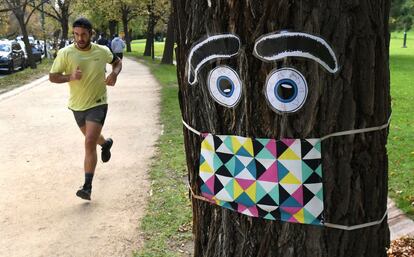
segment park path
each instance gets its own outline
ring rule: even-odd
[[[93,188],[92,201],[88,202],[76,197],[75,193],[79,186],[83,184],[83,137],[76,124],[72,114],[66,107],[68,92],[67,84],[52,84],[44,78],[18,89],[0,96],[0,256],[20,257],[81,256],[131,256],[132,250],[139,249],[143,239],[138,229],[140,219],[144,214],[149,187],[148,177],[147,173],[151,159],[155,152],[155,143],[160,133],[159,114],[159,86],[146,66],[124,58],[122,72],[115,87],[108,87],[109,109],[103,134],[114,139],[112,151],[112,159],[107,163],[98,162]]]

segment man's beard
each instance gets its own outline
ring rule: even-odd
[[[82,50],[88,49],[89,48],[91,44],[91,40],[86,40],[88,41],[80,41],[76,42],[77,47]]]

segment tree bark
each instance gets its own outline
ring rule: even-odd
[[[63,15],[63,9],[62,12],[62,19],[60,21],[61,26],[62,30],[61,41],[59,46],[59,50],[60,49],[66,46],[65,45],[65,44],[68,39],[69,28],[69,24],[68,18],[70,17]]]
[[[317,138],[334,132],[383,125],[390,116],[389,60],[389,40],[388,17],[390,5],[390,0],[379,0],[374,3],[368,1],[336,0],[307,1],[281,0],[246,1],[228,0],[206,1],[173,0],[174,17],[176,26],[178,47],[176,56],[180,106],[184,121],[200,131],[223,135],[236,135],[249,137],[282,138]],[[389,245],[389,232],[386,220],[380,225],[352,231],[346,231],[317,226],[296,224],[248,217],[192,198],[193,214],[194,256],[201,257],[251,257],[255,256],[278,257],[350,257],[386,257],[386,249]],[[388,160],[385,146],[388,132],[384,130],[373,132],[332,138],[322,142],[322,150],[325,220],[330,223],[353,225],[381,219],[386,209]],[[206,82],[208,73],[218,62],[207,64],[200,72],[198,85],[191,86],[187,83],[186,62],[192,44],[205,36],[228,32],[233,33],[240,37],[242,44],[240,53],[235,58],[219,61],[236,69],[243,83],[242,101],[233,109],[224,108],[213,101],[208,92]],[[285,29],[319,35],[333,46],[341,70],[333,76],[312,62],[298,58],[280,61],[273,64],[263,63],[252,55],[255,42],[261,35]],[[308,100],[299,112],[288,115],[277,114],[269,108],[263,94],[267,74],[274,68],[287,65],[303,71],[309,85]],[[190,186],[195,193],[200,195],[198,178],[200,145],[201,138],[184,128],[184,137]]]
[[[36,63],[33,56],[31,45],[29,41],[27,29],[26,25],[24,21],[24,13],[20,13],[17,11],[14,13],[19,23],[23,38],[22,39],[25,45],[27,55],[28,59],[28,63],[29,65],[32,69],[36,69],[37,67]]]
[[[125,40],[126,44],[127,52],[131,52],[131,43],[129,31],[128,26],[128,13],[127,9],[122,9],[122,18],[123,28],[125,35]]]
[[[117,21],[115,20],[110,20],[109,22],[108,20],[108,25],[110,33],[110,38],[112,39],[113,37],[116,33]]]
[[[152,56],[152,50],[154,42],[154,36],[155,20],[153,11],[153,7],[150,3],[148,6],[149,15],[148,18],[148,23],[146,37],[146,43],[144,53],[143,55],[146,56]]]
[[[127,52],[131,52],[131,37],[132,31],[128,26],[129,21],[136,16],[133,9],[128,5],[124,3],[121,3],[121,8],[120,6],[122,17],[123,28],[125,35],[125,37]]]
[[[173,64],[173,55],[175,38],[174,33],[174,22],[172,13],[171,13],[168,21],[167,30],[167,34],[165,43],[164,48],[163,55],[161,63],[166,64]]]

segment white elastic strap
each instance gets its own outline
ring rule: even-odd
[[[325,140],[331,137],[334,137],[346,135],[356,134],[369,132],[381,130],[387,128],[390,124],[391,120],[391,116],[390,116],[387,123],[381,126],[367,128],[361,129],[351,130],[333,133],[325,136],[321,138],[321,141]],[[199,136],[201,135],[201,132],[200,132],[188,125],[183,119],[182,122],[185,126],[188,129]]]
[[[361,129],[351,130],[339,132],[333,133],[325,136],[321,138],[321,142],[322,141],[331,137],[334,137],[346,135],[356,134],[370,132],[380,130],[387,128],[390,124],[391,120],[391,116],[390,116],[387,123],[381,126],[367,128]]]
[[[348,226],[336,224],[328,223],[325,222],[323,226],[328,227],[336,229],[346,230],[350,231],[373,226],[381,224],[384,220],[388,213],[387,210],[386,210],[381,220],[360,224],[358,225]]]
[[[189,125],[183,120],[182,121],[182,122],[187,129],[196,134],[199,136],[201,135],[201,132],[198,131],[193,128]]]

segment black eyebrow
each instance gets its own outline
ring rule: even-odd
[[[191,49],[189,54],[187,63],[188,67],[187,75],[189,84],[192,85],[196,84],[198,81],[197,76],[199,70],[203,64],[212,60],[220,58],[229,58],[233,56],[238,54],[240,47],[240,39],[236,36],[232,34],[218,34],[220,35],[211,36],[195,44]]]
[[[334,52],[327,42],[319,37],[310,34],[297,32],[282,32],[280,33],[274,33],[262,36],[256,41],[253,54],[258,58],[264,61],[273,61],[282,59],[286,57],[301,57],[311,59],[319,63],[327,70],[332,73],[336,73],[339,69],[337,60]]]

